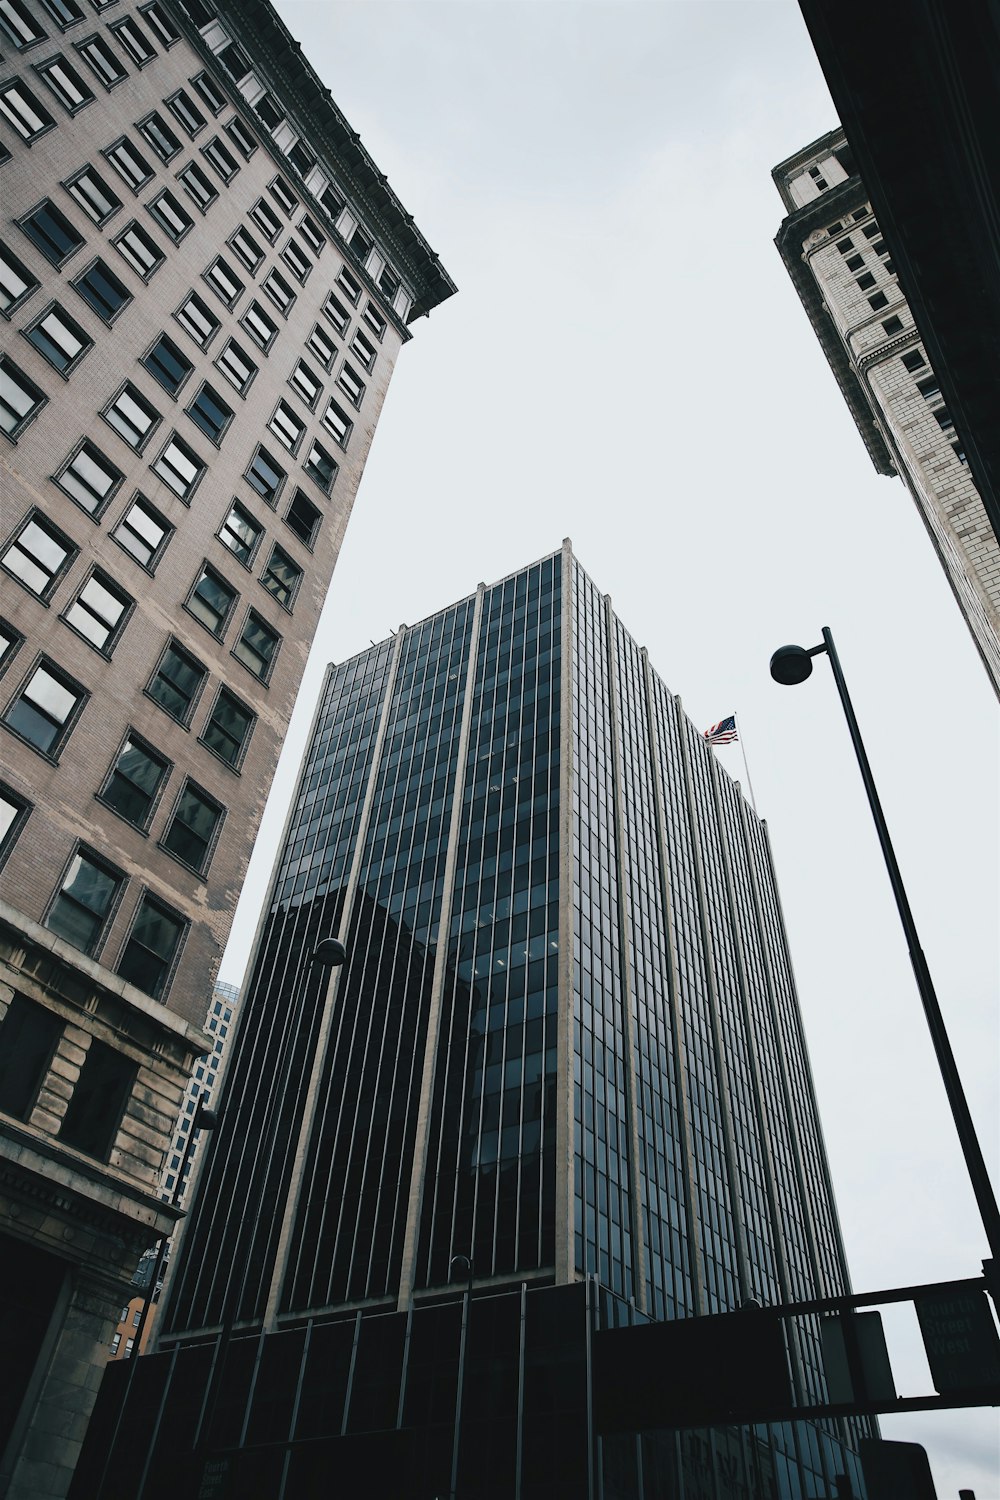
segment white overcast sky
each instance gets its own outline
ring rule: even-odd
[[[986,1249],[832,679],[822,659],[807,685],[781,689],[768,678],[769,653],[786,641],[815,645],[825,624],[834,631],[983,1146],[993,1167],[998,1147],[998,731],[995,699],[912,502],[900,481],[877,477],[772,242],[783,211],[769,169],[838,123],[796,3],[776,3],[477,3],[473,0],[278,0],[279,11],[461,290],[415,330],[398,362],[322,622],[222,973],[240,979],[324,668],[556,547],[564,535],[699,726],[738,712],[759,810],[769,824],[854,1285],[860,1291],[977,1274]],[[957,1412],[884,1420],[883,1436],[925,1443],[942,1500],[972,1486],[979,1500],[998,1495],[995,1416]],[[901,1395],[931,1389],[912,1318],[886,1320]],[[742,780],[740,748],[717,751],[725,768]]]

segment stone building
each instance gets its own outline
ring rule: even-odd
[[[972,477],[962,440],[943,397],[939,371],[934,370],[895,271],[892,244],[882,235],[843,131],[838,128],[774,167],[772,175],[787,212],[775,241],[878,473],[902,477],[913,498],[995,689],[1000,695],[1000,541]]]
[[[434,254],[268,3],[6,0],[0,10],[0,312],[4,318],[0,374],[0,749],[0,1177],[0,1281],[8,1348],[0,1411],[0,1483],[15,1497],[64,1495],[117,1316],[140,1254],[177,1216],[160,1199],[161,1170],[192,1068],[212,1047],[206,1005],[309,648],[396,359],[414,322],[455,290]]]

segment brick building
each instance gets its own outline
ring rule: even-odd
[[[776,243],[878,472],[901,477],[911,493],[996,691],[1000,694],[1000,542],[969,469],[964,445],[942,394],[941,385],[895,272],[892,245],[883,237],[842,129],[820,138],[774,168],[772,175],[787,210]]]
[[[414,322],[455,290],[438,260],[268,3],[9,0],[0,9],[0,310],[5,321],[0,368],[0,647],[0,880],[0,1282],[10,1343],[0,1414],[0,1486],[16,1497],[64,1494],[115,1323],[139,1256],[173,1221],[158,1189],[188,1077],[214,1040],[205,1030],[211,988],[287,723],[396,358]]]

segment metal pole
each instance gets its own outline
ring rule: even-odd
[[[857,721],[831,631],[824,626],[822,635],[846,718],[908,946],[910,958],[943,1081],[993,1260],[993,1266],[987,1270],[987,1281],[996,1302],[1000,1303],[1000,1290],[994,1282],[1000,1263],[1000,1211],[976,1132],[927,963],[920,942]]]

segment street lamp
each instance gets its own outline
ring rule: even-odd
[[[795,645],[782,646],[771,656],[770,669],[773,679],[784,685],[798,685],[812,673],[812,658],[822,653],[828,656],[849,729],[908,946],[910,958],[942,1078],[993,1260],[984,1264],[984,1273],[995,1302],[1000,1306],[1000,1286],[996,1280],[1000,1265],[1000,1209],[990,1180],[923,950],[921,945],[835,645],[829,628],[822,628],[823,642],[809,650]]]

